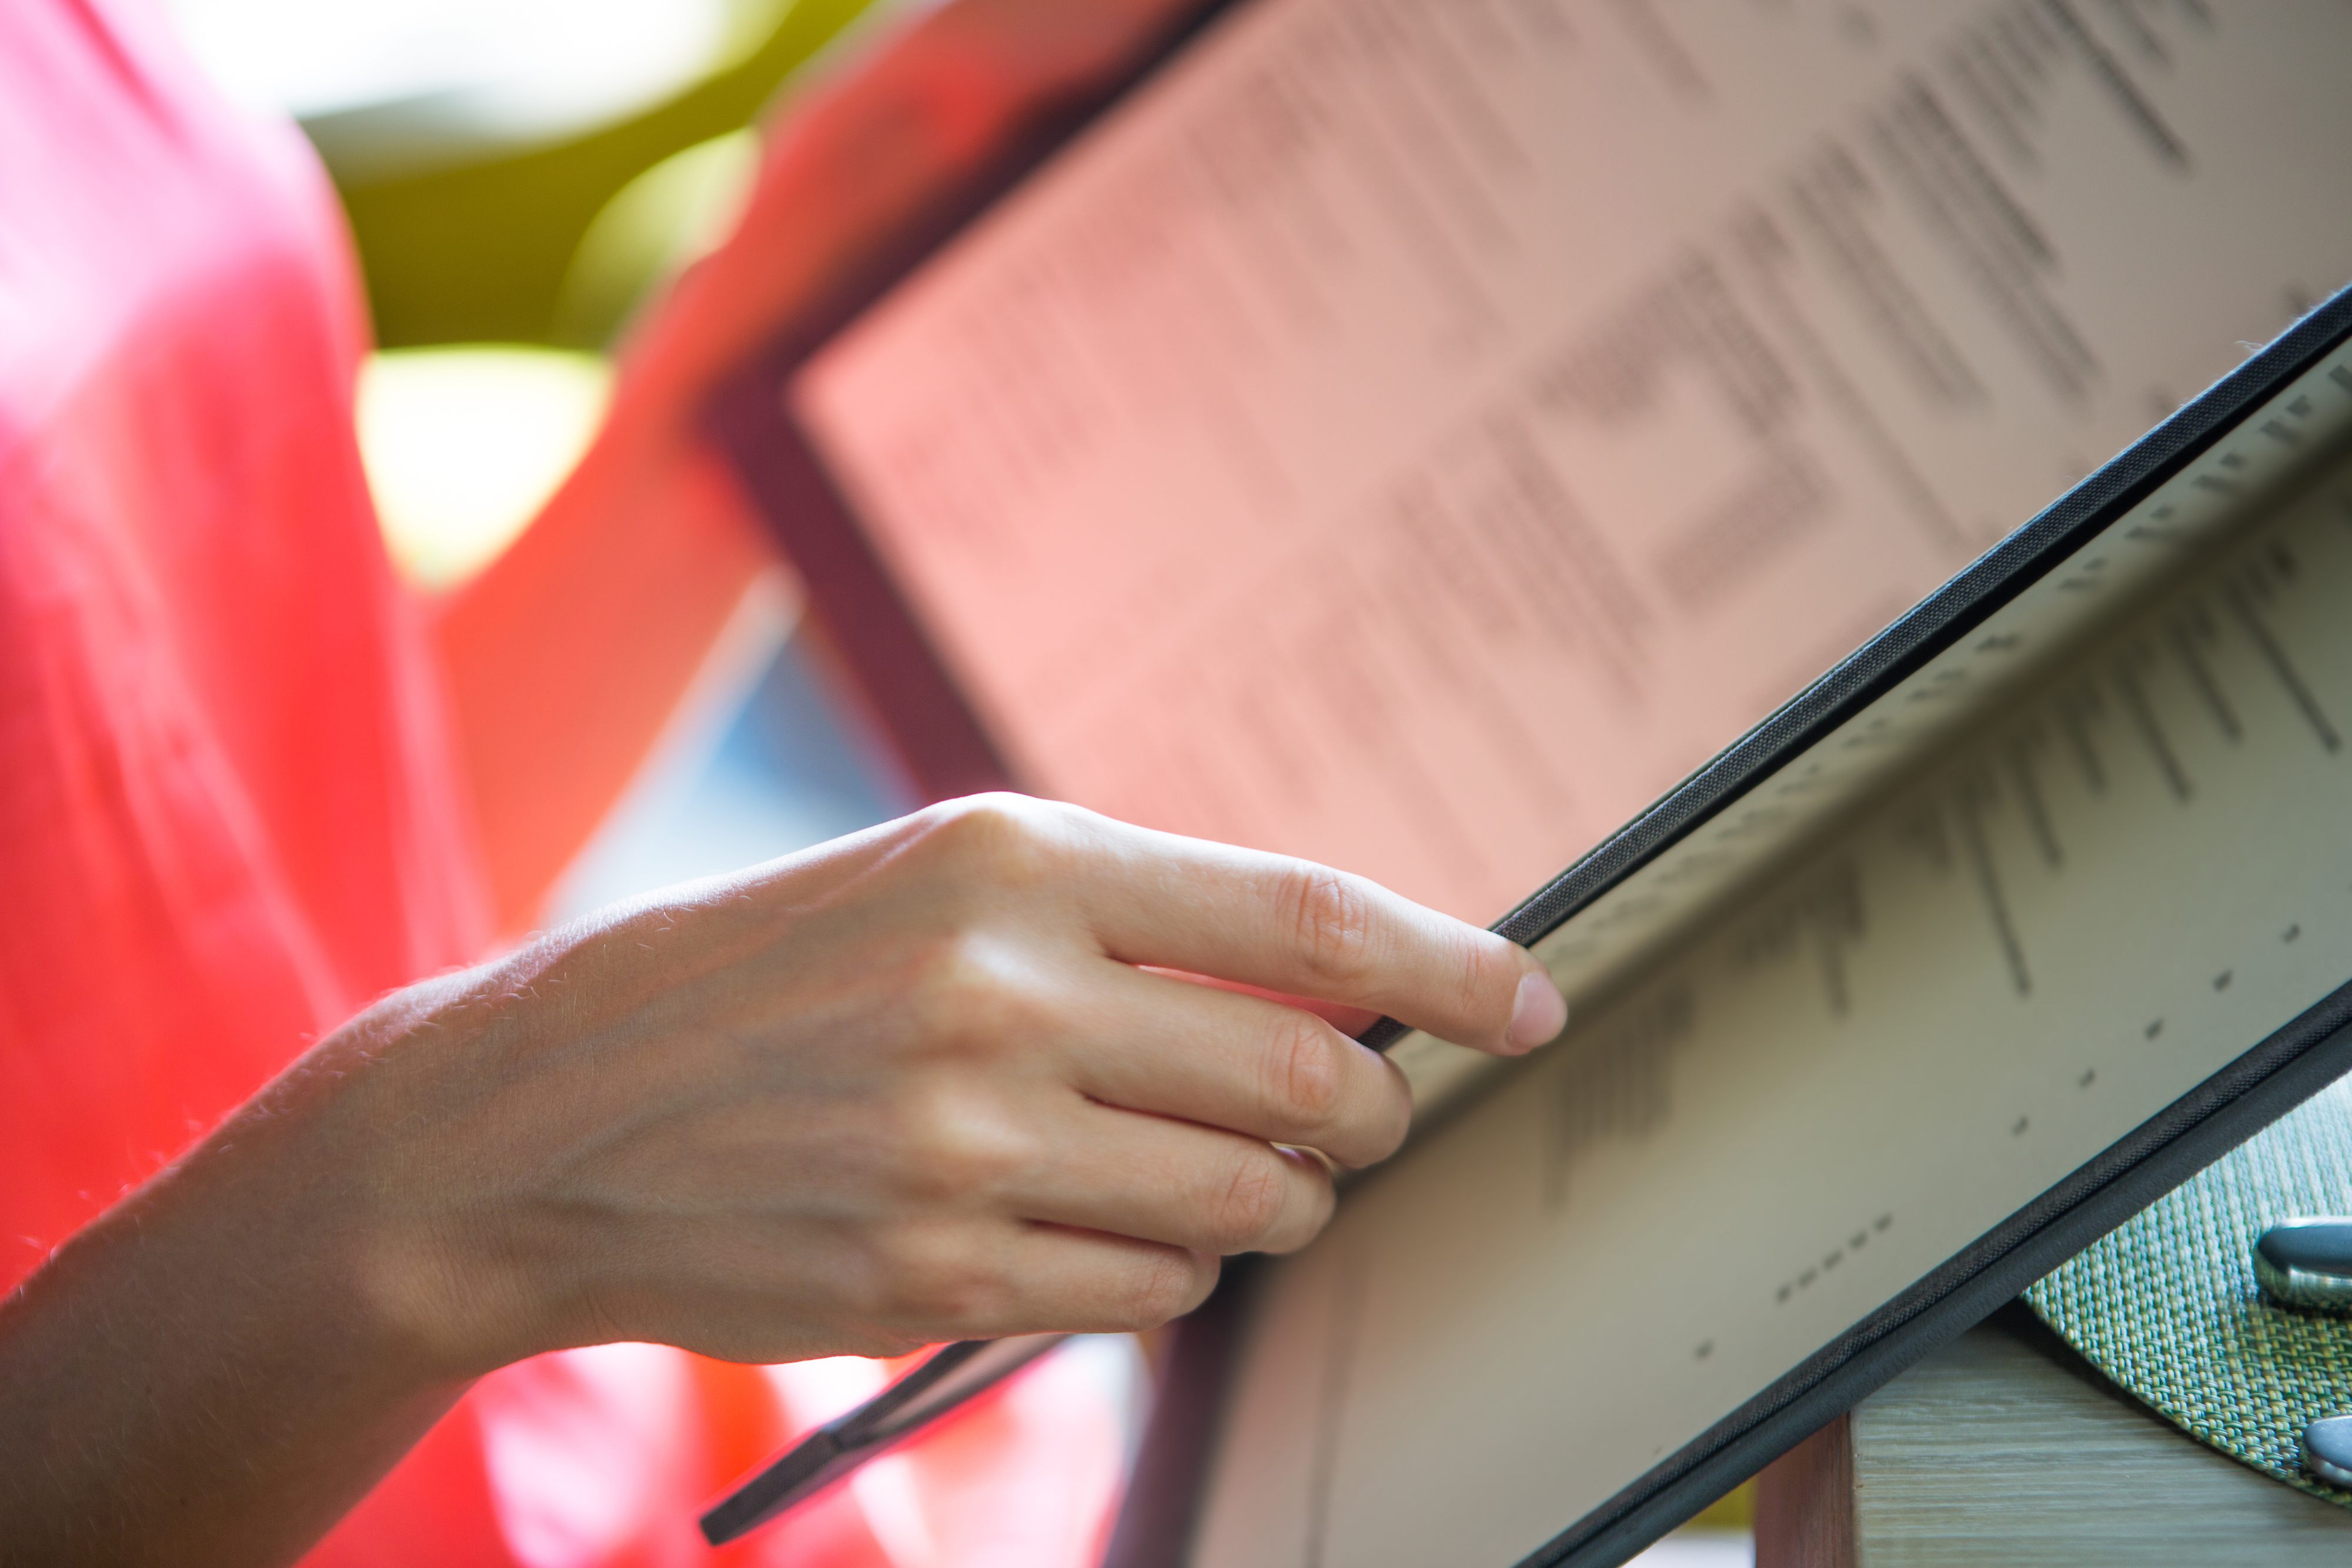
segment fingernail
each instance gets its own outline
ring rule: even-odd
[[[1517,988],[1512,1017],[1506,1034],[1506,1042],[1516,1051],[1526,1051],[1547,1042],[1559,1034],[1566,1023],[1569,1010],[1565,998],[1546,972],[1538,969],[1525,974]]]

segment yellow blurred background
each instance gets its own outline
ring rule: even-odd
[[[727,233],[757,163],[751,121],[823,50],[866,12],[910,8],[867,0],[174,0],[171,3],[184,34],[217,79],[252,107],[293,114],[319,149],[344,202],[369,291],[379,349],[361,384],[361,440],[393,557],[406,578],[429,591],[462,582],[515,535],[577,460],[604,407],[609,351],[643,299]]]

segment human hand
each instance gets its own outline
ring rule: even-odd
[[[326,1097],[307,1124],[365,1168],[383,1294],[462,1372],[565,1344],[651,1339],[739,1361],[898,1353],[934,1341],[1040,1331],[1140,1329],[1191,1309],[1214,1283],[1220,1254],[1300,1247],[1331,1213],[1330,1161],[1360,1166],[1391,1153],[1406,1132],[1411,1097],[1396,1068],[1302,1009],[1150,972],[1150,965],[1389,1013],[1466,1046],[1513,1053],[1557,1033],[1566,1009],[1534,959],[1514,945],[1348,876],[1296,861],[1135,829],[1077,809],[1012,796],[951,803],[743,874],[700,884],[559,931],[498,964],[394,996],[320,1047],[283,1093]]]

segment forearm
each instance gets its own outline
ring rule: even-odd
[[[393,1235],[373,1218],[379,1171],[299,1067],[174,1166],[75,1238],[0,1306],[0,1559],[12,1563],[276,1563],[294,1561],[368,1490],[455,1401],[469,1380],[446,1339],[425,1331],[442,1294],[438,1284],[412,1272]]]

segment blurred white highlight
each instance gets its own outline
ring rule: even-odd
[[[609,399],[611,372],[602,356],[520,346],[478,345],[379,352],[362,367],[357,409],[360,445],[389,552],[406,580],[429,591],[451,588],[486,565],[524,528],[574,466],[593,437]]]

